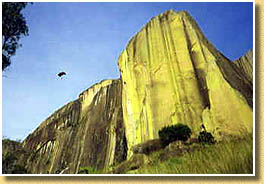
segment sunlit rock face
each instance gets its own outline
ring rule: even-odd
[[[121,84],[120,80],[106,80],[93,86],[87,90],[81,93],[78,99],[64,106],[53,114],[46,120],[31,134],[23,142],[25,148],[31,152],[30,156],[27,161],[27,169],[32,173],[77,173],[80,167],[89,166],[99,169],[103,169],[120,162],[126,159],[126,142],[123,124],[121,100]]]
[[[126,48],[119,57],[118,64],[122,80],[106,80],[94,85],[79,95],[78,99],[64,106],[49,117],[31,134],[24,140],[23,147],[29,152],[29,156],[26,160],[26,167],[30,173],[77,173],[81,167],[88,166],[99,169],[106,169],[132,156],[132,147],[149,140],[158,138],[158,132],[162,127],[178,123],[186,124],[191,128],[193,137],[197,137],[199,133],[201,124],[218,139],[228,134],[239,135],[252,132],[253,122],[253,102],[252,51],[234,62],[231,61],[221,54],[205,37],[192,17],[184,11],[176,12],[170,10],[151,19],[129,42]]]
[[[205,37],[195,22],[188,13],[183,11],[177,12],[170,10],[154,18],[141,29],[130,41],[120,57],[118,63],[120,69],[123,88],[122,89],[122,101],[124,121],[126,129],[126,136],[129,148],[134,145],[158,137],[158,132],[163,126],[179,123],[188,124],[191,128],[194,136],[198,134],[201,123],[205,124],[207,130],[212,132],[216,136],[220,136],[224,134],[239,134],[252,131],[253,120],[252,105],[252,85],[237,66],[221,54]]]

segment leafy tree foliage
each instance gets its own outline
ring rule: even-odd
[[[5,155],[3,155],[2,159],[3,157],[2,164],[2,172],[5,174],[27,174],[27,171],[25,167],[17,163],[18,159],[15,155],[14,153],[9,153]]]
[[[26,153],[22,146],[23,145],[19,142],[8,139],[3,139],[2,142],[2,170],[3,174],[24,174],[28,173],[25,167],[23,166],[25,165],[22,161],[21,159]]]
[[[5,70],[11,63],[10,57],[14,55],[15,55],[16,51],[17,48],[21,46],[18,42],[22,35],[27,36],[28,34],[28,27],[25,19],[21,12],[25,7],[26,7],[27,3],[21,2],[2,2],[2,70]]]
[[[162,144],[166,146],[167,145],[174,141],[180,140],[183,141],[189,140],[187,139],[190,138],[191,134],[191,129],[186,125],[181,124],[177,124],[175,125],[164,127],[160,130],[159,131],[159,136],[162,143]]]

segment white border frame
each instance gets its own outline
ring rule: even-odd
[[[255,138],[255,84],[255,0],[241,0],[237,1],[233,0],[221,0],[223,1],[217,0],[179,0],[175,1],[175,0],[171,1],[151,0],[146,0],[142,1],[138,0],[130,1],[125,1],[113,0],[115,1],[107,0],[100,0],[96,1],[92,0],[93,1],[78,0],[80,1],[76,1],[73,3],[80,2],[173,2],[177,3],[180,2],[187,2],[191,3],[198,2],[233,2],[237,3],[244,2],[252,2],[253,4],[253,173],[251,174],[2,174],[2,74],[0,77],[1,81],[0,82],[1,89],[0,93],[1,101],[1,107],[0,118],[1,116],[0,137],[1,141],[0,148],[0,155],[1,153],[0,160],[1,161],[0,168],[1,172],[0,176],[23,176],[27,177],[38,176],[60,176],[64,177],[73,176],[77,177],[96,176],[115,176],[113,177],[120,176],[233,176],[237,177],[246,176],[255,176],[255,145],[256,147]],[[66,0],[64,1],[60,0],[54,1],[49,1],[39,0],[33,2],[71,2],[73,1]],[[33,1],[27,0],[15,0],[16,3],[17,2],[31,2]],[[2,1],[0,2],[14,2],[14,1]],[[2,5],[0,9],[2,13]],[[1,29],[0,28],[2,34],[2,27]],[[2,24],[2,20],[1,18],[1,22]]]

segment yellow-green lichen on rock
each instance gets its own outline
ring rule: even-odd
[[[215,48],[204,36],[198,26],[188,13],[183,11],[177,12],[170,10],[154,18],[148,23],[132,38],[120,57],[118,63],[120,69],[123,88],[122,91],[122,100],[124,121],[126,129],[126,135],[129,148],[150,139],[157,138],[159,129],[167,125],[182,123],[189,125],[194,133],[194,135],[198,135],[200,123],[205,123],[209,130],[214,131],[218,130],[227,133],[237,133],[241,131],[251,131],[253,126],[252,101],[252,88],[245,78],[230,61],[219,52]]]

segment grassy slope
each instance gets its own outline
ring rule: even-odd
[[[137,170],[130,171],[126,174],[253,174],[253,140],[251,135],[246,138],[240,139],[232,139],[221,142],[214,145],[207,145],[190,153],[187,153],[180,157],[172,157],[166,161],[162,162],[159,159],[162,154],[165,155],[164,150],[158,151],[160,152],[155,152],[150,155],[151,164],[143,166]]]
[[[253,171],[253,141],[252,136],[247,136],[246,138],[240,139],[231,139],[223,141],[213,145],[198,146],[198,149],[196,144],[193,145],[196,146],[195,151],[186,153],[182,156],[169,156],[170,153],[165,149],[155,152],[148,156],[150,163],[142,166],[138,169],[127,172],[127,174],[251,174]],[[89,174],[99,174],[106,173],[103,171],[99,171],[89,168],[82,168],[87,169]],[[9,143],[10,141],[7,142],[3,141],[3,148],[7,145],[4,143]],[[4,149],[3,152],[4,159],[7,150]],[[165,161],[160,161],[164,158],[170,158]],[[11,162],[11,170],[15,170]],[[16,157],[21,154],[16,153]],[[20,171],[16,173],[20,173]]]

